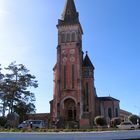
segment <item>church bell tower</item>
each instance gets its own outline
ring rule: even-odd
[[[95,114],[93,112],[94,108],[92,102],[94,102],[93,91],[94,88],[93,85],[89,88],[92,93],[85,95],[85,91],[83,94],[83,87],[86,87],[87,92],[89,92],[88,88],[86,85],[88,82],[84,82],[84,79],[88,81],[86,77],[83,78],[83,63],[86,63],[84,59],[83,60],[82,42],[82,38],[83,32],[79,19],[79,14],[76,9],[75,5],[74,0],[66,0],[66,2],[62,16],[58,21],[57,27],[58,31],[58,37],[57,56],[57,60],[56,64],[53,69],[54,73],[54,89],[53,100],[50,102],[51,106],[51,116],[54,122],[61,120],[62,120],[66,122],[71,122],[73,121],[86,124],[89,125],[89,117],[84,116],[84,112],[86,112],[87,116]],[[84,94],[87,99],[88,103],[84,101]],[[84,64],[84,70],[87,69],[86,64]],[[90,81],[94,79],[93,77],[90,77]],[[90,72],[93,72],[93,67],[92,65],[92,71]],[[93,107],[89,107],[90,104]],[[88,56],[87,54],[86,58],[86,60]]]

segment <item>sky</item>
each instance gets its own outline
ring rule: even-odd
[[[76,7],[80,17],[80,21],[84,32],[83,39],[83,52],[88,51],[88,54],[95,68],[95,84],[98,96],[111,96],[120,100],[120,108],[126,110],[135,114],[140,115],[140,64],[140,0],[75,0]],[[37,89],[33,90],[36,97],[36,103],[37,113],[45,113],[50,111],[49,101],[52,100],[53,94],[53,67],[56,62],[57,32],[56,24],[61,17],[64,8],[65,0],[0,0],[0,64],[5,67],[12,62],[15,61],[19,64],[24,64],[36,78],[38,80],[39,86]]]

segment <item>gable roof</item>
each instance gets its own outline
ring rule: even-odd
[[[109,96],[105,96],[107,97],[97,97],[98,100],[103,101],[119,101],[119,100]]]

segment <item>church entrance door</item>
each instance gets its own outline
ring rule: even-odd
[[[66,121],[76,121],[76,105],[74,100],[72,99],[67,99],[64,101],[65,113],[65,117]]]

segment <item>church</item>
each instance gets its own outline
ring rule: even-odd
[[[79,18],[79,13],[78,13],[75,5],[74,0],[66,0],[66,3],[62,15],[61,19],[58,20],[57,28],[58,30],[57,58],[56,64],[53,69],[54,78],[53,80],[54,84],[53,95],[53,100],[50,101],[50,113],[52,121],[59,124],[59,126],[65,127],[64,125],[74,122],[78,124],[80,128],[89,128],[93,126],[93,121],[96,116],[104,116],[104,117],[108,123],[112,118],[120,116],[120,111],[119,100],[109,96],[103,97],[98,97],[94,83],[94,70],[95,68],[91,61],[89,56],[87,52],[85,54],[82,50],[82,40],[83,30]]]

